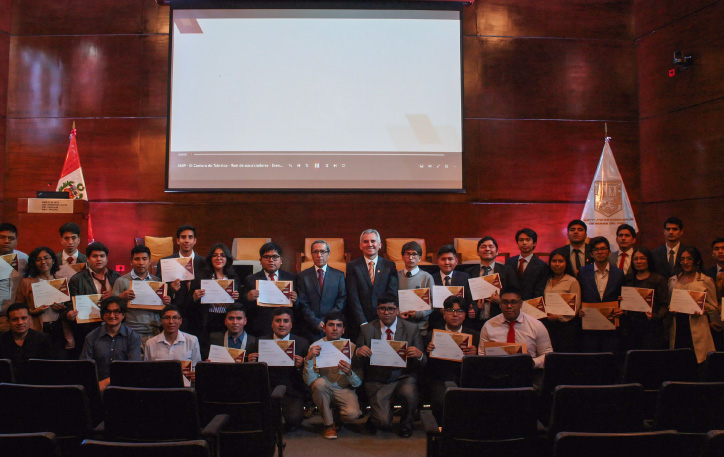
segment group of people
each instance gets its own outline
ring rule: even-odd
[[[211,345],[245,350],[245,361],[258,361],[260,339],[294,340],[294,367],[269,367],[270,384],[287,386],[281,407],[287,428],[294,429],[302,423],[305,406],[313,402],[322,413],[324,438],[336,438],[339,424],[354,421],[362,415],[356,389],[363,389],[371,412],[365,426],[370,433],[391,428],[393,396],[403,405],[399,429],[401,437],[410,437],[421,393],[431,402],[433,412],[440,420],[446,382],[459,382],[460,362],[431,357],[434,350],[433,329],[468,334],[473,343],[460,346],[465,355],[484,354],[486,342],[522,343],[539,370],[543,368],[547,352],[622,352],[628,349],[693,348],[700,364],[711,350],[722,349],[721,303],[724,286],[724,237],[712,241],[713,267],[704,271],[700,251],[680,243],[685,229],[681,220],[672,216],[664,222],[665,243],[651,251],[636,244],[636,229],[625,224],[618,227],[615,252],[605,237],[587,238],[587,225],[579,219],[568,223],[568,244],[551,252],[547,264],[535,254],[538,234],[527,227],[514,234],[520,253],[498,263],[498,242],[487,235],[476,244],[481,263],[462,271],[454,245],[446,245],[437,250],[437,270],[431,274],[419,267],[423,248],[415,241],[404,244],[401,253],[405,268],[398,271],[395,263],[380,256],[381,238],[375,229],[364,230],[359,238],[362,256],[346,265],[346,273],[329,266],[330,244],[319,239],[310,246],[314,265],[296,275],[282,269],[283,253],[280,245],[269,241],[259,249],[262,270],[241,280],[236,274],[230,249],[222,243],[214,244],[205,259],[194,252],[198,234],[192,225],[179,226],[176,235],[178,250],[171,258],[189,258],[194,280],[167,282],[161,311],[127,307],[135,297],[131,281],[162,281],[161,262],[156,268],[157,276],[151,274],[151,255],[147,246],[135,246],[131,251],[131,272],[122,276],[107,267],[109,249],[99,241],[88,245],[84,254],[79,252],[80,228],[71,222],[59,227],[61,253],[42,245],[28,255],[16,250],[19,230],[10,223],[0,224],[0,255],[17,254],[17,270],[0,282],[0,358],[11,358],[21,380],[23,363],[30,358],[76,358],[96,360],[101,390],[110,384],[110,363],[114,360],[179,360],[191,363],[184,373],[188,383],[193,382],[195,363],[207,359]],[[619,302],[623,285],[655,290],[651,312],[613,310],[611,317],[621,321],[616,330],[584,330],[580,324],[585,312],[580,303]],[[57,278],[67,274],[70,296],[100,294],[100,323],[78,323],[70,302],[35,307],[32,284]],[[398,290],[461,285],[463,296],[449,296],[441,307],[412,312],[400,312]],[[521,311],[524,302],[549,293],[575,293],[575,315],[548,315],[538,320]],[[397,368],[371,365],[373,339],[406,342],[406,366]],[[292,281],[291,306],[258,306],[257,281]],[[668,305],[673,289],[707,292],[702,316],[671,312]],[[350,361],[341,360],[336,368],[317,368],[315,362],[324,341],[351,339]],[[201,304],[203,279],[234,279],[233,304]],[[488,298],[473,301],[469,279],[498,274],[500,290]],[[87,264],[76,273],[73,264]]]

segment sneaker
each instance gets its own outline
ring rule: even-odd
[[[326,426],[325,426],[322,434],[325,439],[337,439],[337,432],[335,427],[333,423],[332,425]]]

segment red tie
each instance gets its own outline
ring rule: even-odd
[[[524,269],[525,259],[521,257],[519,261],[518,272],[518,276],[522,278],[524,271]]]
[[[389,340],[392,340],[392,330],[389,328],[387,328],[386,330],[387,338],[385,339]]]
[[[514,328],[516,321],[506,321],[509,326],[509,328],[507,336],[507,343],[515,343],[515,330]]]
[[[624,269],[625,262],[626,256],[627,258],[627,253],[623,252],[625,253],[621,253],[620,259],[619,263],[618,268],[622,270]]]
[[[321,268],[317,270],[318,275],[318,279],[320,290],[322,290],[324,282],[324,272]]]
[[[74,257],[71,256],[66,259],[67,264],[69,264],[69,265],[74,263]]]
[[[270,280],[273,281],[277,280],[275,279],[276,277],[275,273],[272,273],[268,276],[270,276]]]

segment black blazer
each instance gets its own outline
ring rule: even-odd
[[[493,270],[491,274],[495,273],[499,274],[502,288],[509,286],[520,289],[519,281],[516,273],[509,267],[501,263],[495,262]],[[468,269],[467,272],[471,278],[480,277],[481,275],[482,265],[475,265]],[[490,314],[491,318],[501,313],[499,304],[495,303],[491,303]]]
[[[599,303],[617,301],[621,293],[621,288],[625,282],[625,277],[622,271],[615,267],[610,267],[608,282],[602,299],[600,295],[595,280],[595,266],[591,264],[581,268],[577,277],[581,290],[581,301],[588,303]]]
[[[325,315],[333,309],[341,311],[345,307],[347,294],[346,289],[344,273],[328,265],[324,280],[323,290],[320,289],[315,266],[302,271],[297,277],[298,311],[299,318],[296,323],[303,324],[306,332],[315,335],[319,335],[318,325],[322,322]]]
[[[584,255],[585,259],[585,265],[592,264],[594,261],[592,254],[590,245],[587,242],[585,245],[585,251]],[[561,252],[567,259],[570,259],[571,251],[571,246],[570,244],[556,249],[550,254]],[[576,276],[573,271],[574,265],[569,262],[569,266],[566,271],[566,273],[574,277]]]
[[[221,332],[216,332],[210,333],[209,340],[211,345],[222,346],[223,348],[225,344],[224,339],[226,332],[225,331]],[[245,348],[247,352],[246,358],[251,351],[249,350],[252,349],[257,350],[257,338],[247,332],[246,331],[247,338],[247,342]],[[208,348],[205,354],[201,355],[204,360],[208,358]]]
[[[427,361],[427,357],[420,332],[416,324],[412,324],[398,317],[396,327],[396,331],[394,337],[394,341],[407,341],[408,347],[415,346],[423,353],[423,357],[421,361],[416,359],[408,358],[406,368],[399,368],[376,366],[371,366],[369,357],[355,357],[355,365],[364,367],[364,377],[365,381],[381,382],[392,382],[397,380],[401,377],[415,375],[417,371],[423,367]],[[357,341],[357,348],[364,346],[371,347],[371,339],[382,339],[380,319],[376,319],[361,326],[360,334]]]
[[[425,369],[427,376],[431,379],[442,381],[454,381],[458,386],[461,372],[461,362],[440,359],[429,357]],[[479,345],[479,338],[480,332],[463,326],[462,333],[468,334],[472,335],[472,345],[477,348]],[[433,336],[433,329],[432,327],[424,339],[424,345],[426,349]],[[435,327],[434,329],[446,330],[444,321],[443,324]]]
[[[464,297],[469,307],[472,302],[471,294],[468,282],[469,276],[466,272],[455,270],[451,278],[451,286],[464,286]],[[431,328],[441,328],[440,325],[444,327],[445,323],[442,313],[442,308],[434,308],[428,319],[430,329]],[[443,279],[440,275],[440,270],[439,270],[432,274],[434,285],[439,286],[443,286]]]
[[[173,304],[179,308],[183,320],[180,330],[199,336],[203,331],[204,315],[204,308],[194,302],[193,297],[193,291],[191,291],[191,285],[192,281],[182,281],[180,290],[176,292],[170,287],[168,288]],[[205,267],[206,263],[204,258],[195,253],[193,261],[194,278],[200,277],[205,271]],[[162,279],[162,271],[160,260],[157,265],[157,276]],[[165,259],[180,258],[179,252],[176,252],[170,256],[163,258]]]
[[[264,269],[245,278],[242,300],[247,310],[247,316],[248,320],[246,330],[253,335],[257,337],[268,334],[271,330],[271,324],[275,307],[261,307],[257,306],[256,300],[248,300],[247,295],[249,291],[256,289],[256,280],[267,280]],[[276,272],[278,281],[290,281],[295,282],[296,276],[289,272],[282,270]],[[296,301],[293,305],[292,314],[296,306]]]
[[[352,326],[359,326],[366,322],[370,322],[377,318],[377,300],[380,295],[387,292],[397,295],[398,289],[398,277],[395,263],[379,256],[378,257],[374,286],[371,282],[365,257],[358,258],[347,264],[347,279],[346,283],[347,293],[347,305],[348,317],[350,317]]]
[[[548,275],[548,265],[534,254],[519,280],[522,300],[527,300],[543,296]],[[517,274],[520,254],[510,258],[506,261],[506,265],[512,269]]]
[[[270,385],[272,389],[278,385],[286,385],[286,395],[289,395],[300,398],[306,398],[307,387],[302,378],[303,363],[300,368],[292,367],[268,367]],[[309,343],[306,339],[290,333],[290,339],[295,340],[295,355],[306,357],[309,350]],[[252,347],[247,342],[247,353],[258,353],[258,340],[263,340],[275,339],[272,333],[258,338]]]
[[[670,266],[668,259],[668,247],[664,244],[651,250],[651,254],[655,270],[658,273],[668,280],[671,277],[677,275],[681,272],[680,261],[681,253],[687,246],[680,244],[676,257],[673,272]]]

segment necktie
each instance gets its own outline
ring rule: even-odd
[[[408,272],[407,271],[405,275],[407,278],[411,278],[412,277],[412,273],[409,271]]]
[[[392,340],[392,330],[389,328],[386,329],[387,340]]]
[[[580,249],[574,249],[575,256],[576,274],[581,267],[582,266],[580,257],[581,251]]]
[[[675,257],[674,250],[670,250],[668,259],[671,273],[673,276],[675,265]]]
[[[506,321],[509,326],[506,343],[515,343],[515,328],[514,328],[516,321]]]
[[[323,288],[324,280],[324,272],[321,268],[317,270],[318,275],[318,279],[320,290]]]
[[[271,273],[269,276],[271,281],[276,281],[276,275],[275,273]]]
[[[619,263],[618,268],[622,270],[624,269],[625,262],[627,255],[627,253],[621,253],[620,258],[621,256]]]
[[[370,278],[372,284],[374,284],[375,273],[374,268],[374,263],[373,261],[369,261],[368,266],[368,270]]]
[[[450,276],[445,276],[444,281],[444,285],[446,286],[450,286]]]
[[[98,278],[93,272],[91,272],[91,276],[101,284],[101,288],[100,293],[101,295],[107,291],[106,282],[106,275],[104,274],[102,278]]]
[[[490,274],[491,269],[492,268],[488,266],[484,266],[482,270],[482,272],[483,272],[481,276],[486,276]]]
[[[521,279],[522,278],[524,271],[525,259],[521,257],[519,260],[518,271],[518,275]]]
[[[66,259],[67,264],[69,264],[70,265],[74,263],[74,257],[71,256]]]

